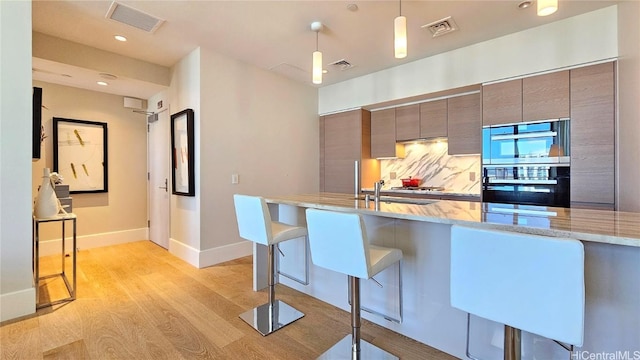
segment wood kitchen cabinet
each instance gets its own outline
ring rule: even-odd
[[[440,99],[442,100],[431,101],[420,104],[420,138],[447,137],[448,133],[447,126],[447,114],[448,110],[447,99]]]
[[[518,79],[487,85],[482,87],[482,122],[483,126],[521,122],[523,117],[522,114],[523,107],[522,100],[522,79]]]
[[[522,79],[522,121],[528,121],[548,119],[567,118],[570,116],[570,77],[569,70],[562,71],[529,77]]]
[[[396,119],[395,108],[388,109],[371,112],[371,158],[404,157],[404,145],[396,143]]]
[[[481,93],[448,98],[448,115],[447,119],[448,127],[448,151],[449,155],[480,154],[482,149],[482,126]]]
[[[397,107],[395,111],[396,125],[396,140],[401,141],[412,140],[420,138],[420,105],[418,104]]]
[[[614,140],[615,102],[615,82],[614,63],[606,63],[570,70],[571,92],[571,178],[570,183],[571,191],[570,195],[572,206],[576,206],[613,207],[615,203],[615,180],[614,176],[615,150]]]
[[[506,124],[549,119],[568,118],[570,114],[570,75],[568,70],[497,83],[483,86],[482,115],[483,126]]]
[[[372,186],[380,175],[376,159],[371,159],[370,143],[371,139],[371,123],[370,112],[366,110],[354,110],[320,117],[320,191],[353,194],[356,186],[355,161],[360,161],[360,179],[363,186]]]

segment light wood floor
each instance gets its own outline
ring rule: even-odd
[[[277,296],[306,314],[304,318],[266,337],[262,336],[237,316],[244,311],[267,301],[266,292],[252,292],[252,277],[251,256],[204,269],[197,269],[171,255],[165,250],[148,241],[80,251],[78,255],[78,298],[72,302],[38,310],[33,316],[0,324],[0,359],[284,359],[314,359],[350,332],[349,313],[279,284],[276,290]],[[367,321],[362,321],[362,338],[404,359],[451,359],[455,358]],[[41,288],[42,296],[54,299],[63,297],[63,283],[59,278],[47,280]],[[60,256],[42,258],[41,274],[59,272]]]

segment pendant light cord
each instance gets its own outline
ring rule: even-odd
[[[399,13],[401,17],[402,15],[402,0],[399,0]]]
[[[318,45],[319,31],[316,31],[316,51],[318,51]]]

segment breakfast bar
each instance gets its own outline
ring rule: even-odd
[[[372,280],[362,284],[362,306],[383,315],[363,312],[363,317],[375,323],[460,358],[466,358],[465,349],[467,321],[466,313],[451,307],[449,282],[451,225],[456,225],[579,240],[583,243],[585,254],[585,310],[584,345],[576,350],[583,354],[629,352],[632,356],[640,347],[640,214],[614,211],[499,204],[461,201],[415,199],[409,203],[400,198],[386,197],[378,202],[356,199],[352,195],[332,193],[316,193],[299,195],[265,197],[273,219],[292,225],[305,225],[304,209],[309,208],[359,213],[363,215],[371,244],[402,249],[404,256],[400,267],[391,267],[374,278],[382,287]],[[283,276],[279,279],[280,283],[349,311],[346,277],[312,265],[308,268],[309,285],[304,286]],[[483,359],[499,359],[502,353],[502,325],[472,315],[470,321],[470,353]],[[281,245],[282,256],[278,260],[280,271],[302,278],[306,275],[305,254],[308,250],[304,237]],[[551,340],[523,332],[523,359],[545,359],[568,358],[566,351]],[[259,290],[266,282],[263,267],[259,265],[264,258],[263,249],[254,246],[254,287]],[[392,321],[401,318],[401,322]]]

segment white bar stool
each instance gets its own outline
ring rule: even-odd
[[[240,315],[241,318],[264,336],[269,334],[303,317],[304,314],[282,301],[275,299],[275,247],[280,242],[307,236],[307,228],[289,225],[278,222],[272,221],[267,205],[264,199],[260,197],[235,194],[234,199],[237,220],[240,237],[261,244],[268,246],[268,302],[253,309],[247,311]]]
[[[579,346],[583,345],[585,297],[584,272],[584,245],[576,239],[557,238],[472,228],[454,225],[451,230],[451,305],[461,310],[505,325],[504,359],[515,360],[521,358],[521,330],[552,339],[569,350],[567,344]],[[473,358],[469,352],[469,328],[467,323],[467,356]]]
[[[348,275],[351,286],[351,312],[352,334],[345,337],[324,353],[317,359],[397,359],[399,358],[361,339],[360,329],[361,325],[360,304],[360,279],[369,279],[386,268],[402,260],[402,250],[370,245],[362,217],[358,214],[335,212],[312,209],[307,209],[306,214],[312,262],[316,265],[324,268]]]

